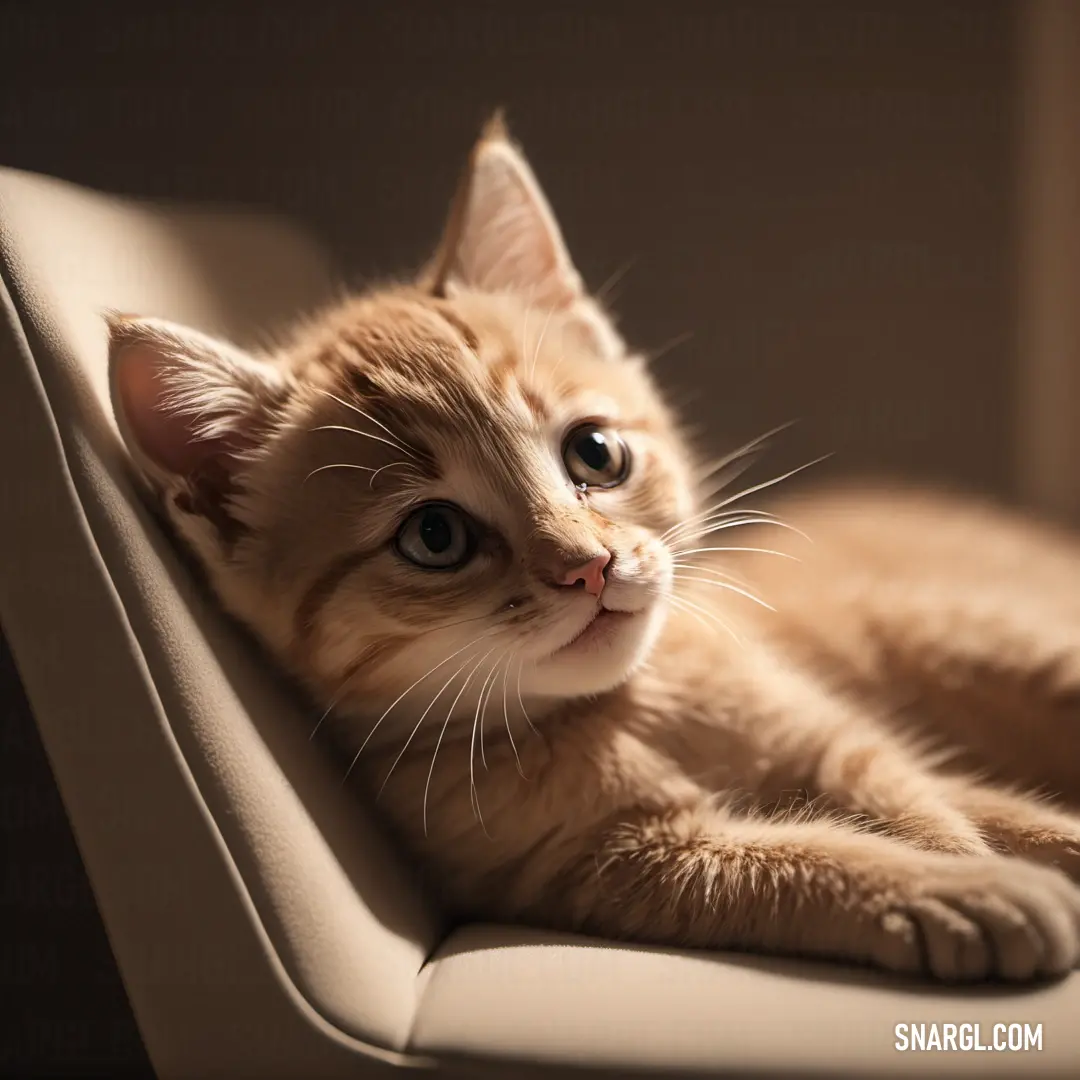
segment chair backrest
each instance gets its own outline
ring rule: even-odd
[[[307,737],[313,722],[294,693],[204,595],[139,497],[128,470],[108,396],[103,308],[163,316],[245,343],[328,298],[334,284],[326,259],[309,239],[282,223],[255,215],[154,205],[113,199],[43,177],[0,170],[0,237],[6,325],[0,333],[0,616],[20,668],[148,1050],[160,1075],[356,1075],[357,1051],[375,1063],[406,1043],[416,1001],[416,975],[439,936],[439,923],[380,832]]]

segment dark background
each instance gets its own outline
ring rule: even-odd
[[[688,331],[694,335],[658,365],[668,382],[695,391],[695,416],[727,443],[800,416],[813,452],[837,451],[841,468],[881,466],[1008,492],[1012,464],[1008,377],[1012,340],[1014,11],[1005,3],[863,2],[545,3],[541,12],[513,3],[359,3],[7,5],[0,68],[11,84],[0,118],[0,161],[114,192],[263,205],[303,219],[332,248],[353,279],[398,272],[420,262],[434,243],[459,170],[484,117],[501,103],[544,184],[586,278],[594,288],[633,261],[616,288],[616,309],[632,342],[653,349]]]
[[[691,331],[693,335],[656,362],[662,377],[722,448],[794,417],[804,422],[776,463],[835,450],[831,472],[882,468],[1011,495],[1014,450],[1011,386],[1015,347],[1015,8],[1004,2],[601,3],[433,3],[27,3],[0,3],[0,162],[117,193],[263,206],[301,218],[333,249],[350,281],[400,271],[421,261],[433,243],[463,159],[485,115],[501,104],[536,168],[588,283],[596,287],[631,264],[612,291],[623,329],[634,344],[653,350]],[[146,1064],[12,665],[1,665],[4,893],[0,897],[0,980],[17,998],[0,1041],[0,1072],[112,1072]]]

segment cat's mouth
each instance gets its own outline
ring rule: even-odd
[[[610,609],[599,605],[587,623],[572,638],[557,649],[553,655],[561,655],[572,649],[582,649],[604,644],[640,613]]]

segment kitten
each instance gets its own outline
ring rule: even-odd
[[[848,489],[790,501],[782,513],[815,537],[813,546],[793,537],[801,562],[769,554],[784,524],[774,511],[746,509],[740,496],[706,507],[695,492],[696,461],[641,359],[630,352],[575,270],[551,211],[521,153],[496,121],[477,143],[438,252],[413,284],[374,289],[312,319],[273,355],[257,356],[157,318],[111,317],[111,376],[118,421],[135,462],[227,610],[247,624],[328,713],[348,747],[347,771],[362,775],[404,844],[436,874],[451,905],[465,913],[664,945],[746,949],[837,958],[950,980],[1030,979],[1068,971],[1080,953],[1080,842],[1080,705],[1080,547],[1074,539],[953,497]],[[955,761],[928,752],[913,731],[954,749]],[[1051,788],[1058,801],[1015,793],[1037,782]],[[775,612],[752,602],[756,589],[774,601]]]

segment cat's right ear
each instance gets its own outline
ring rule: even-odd
[[[174,487],[177,480],[189,487],[231,489],[246,454],[255,449],[273,427],[291,386],[280,369],[200,332],[159,319],[138,318],[110,313],[106,317],[109,330],[109,369],[111,393],[118,425],[137,466],[155,483]],[[202,492],[220,499],[225,490]]]
[[[625,355],[625,347],[606,312],[588,293],[570,255],[554,214],[521,148],[512,141],[500,113],[488,123],[474,149],[458,188],[440,246],[420,277],[419,286],[438,296],[449,296],[458,288],[483,292],[519,294],[530,306],[561,313],[564,332],[572,333],[595,352],[609,359]]]

